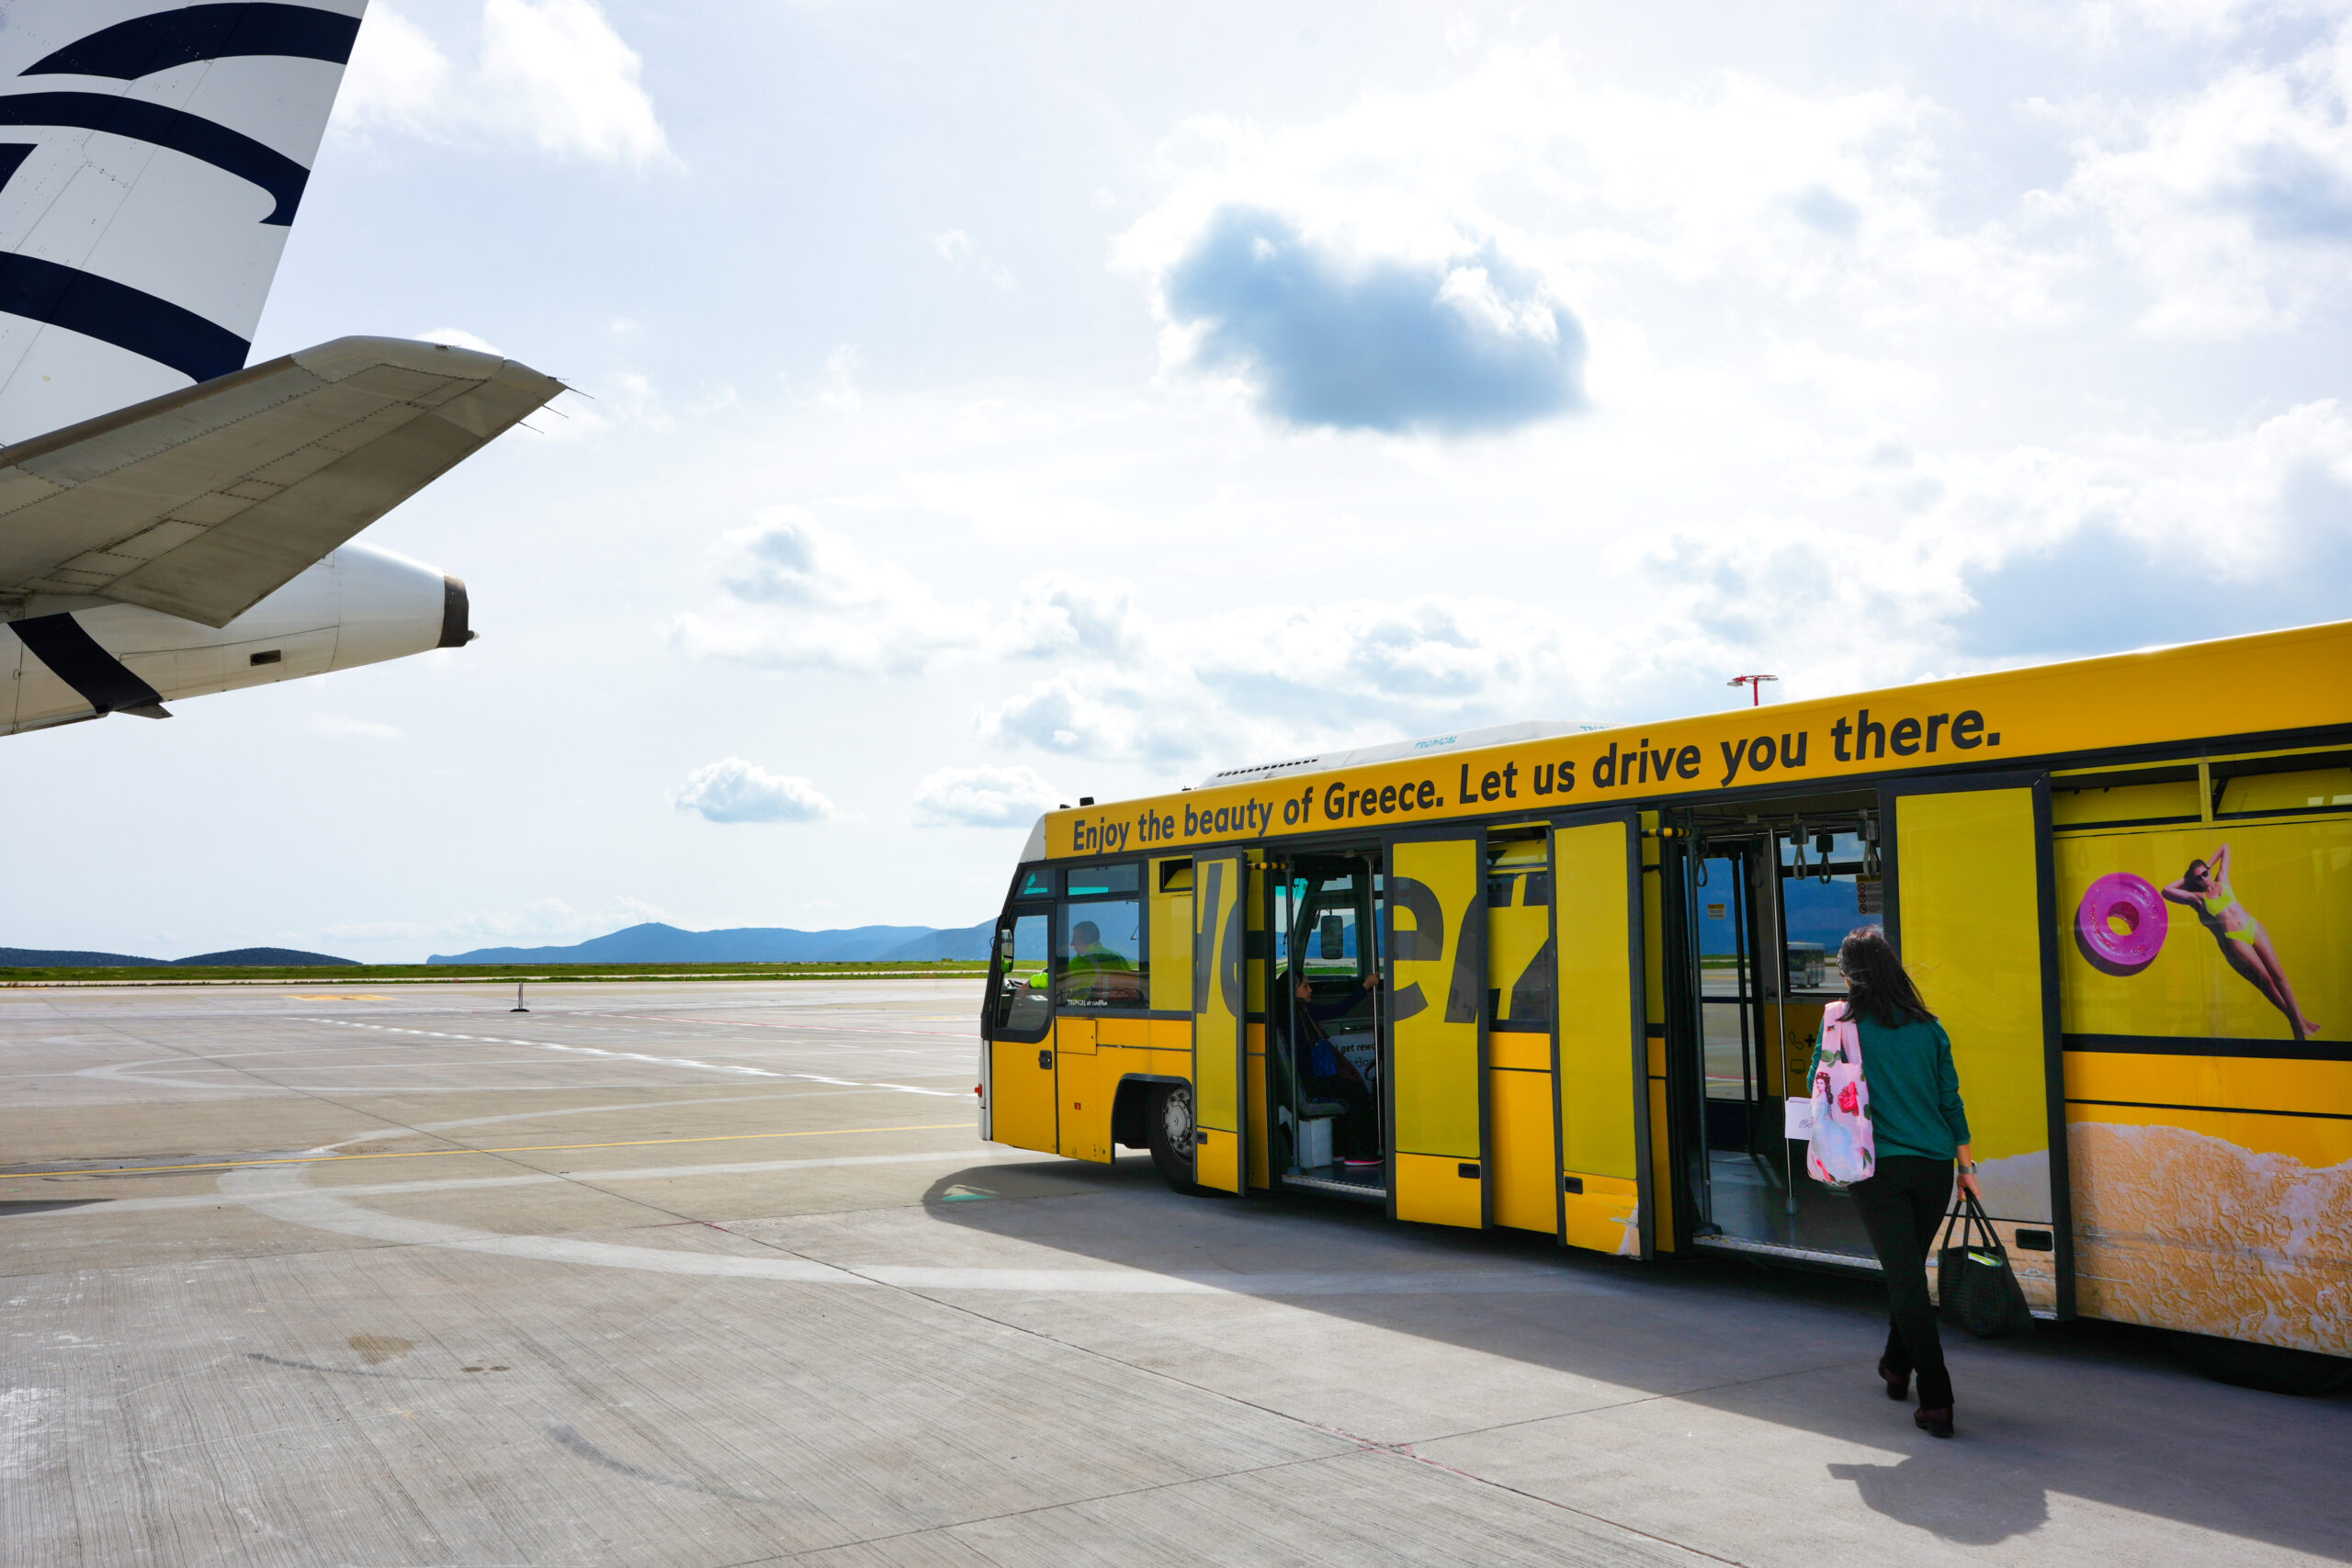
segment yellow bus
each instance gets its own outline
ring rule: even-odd
[[[2352,622],[1641,725],[1532,726],[1231,771],[1173,795],[1049,812],[1031,833],[999,921],[983,1028],[980,1133],[989,1141],[1099,1162],[1144,1147],[1180,1190],[1302,1190],[1374,1202],[1400,1221],[1530,1231],[1627,1259],[1714,1253],[1818,1267],[1875,1269],[1849,1198],[1807,1179],[1782,1115],[1804,1078],[1845,932],[1883,923],[1952,1038],[1988,1203],[2037,1312],[2131,1321],[2233,1343],[2352,1358]]]

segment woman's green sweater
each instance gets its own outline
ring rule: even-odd
[[[1959,1145],[1972,1141],[1948,1036],[1939,1022],[1910,1021],[1892,1029],[1866,1017],[1858,1020],[1876,1158],[1905,1156],[1940,1160],[1952,1160]]]

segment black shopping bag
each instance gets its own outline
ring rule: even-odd
[[[2031,1328],[2031,1313],[2004,1248],[1978,1201],[1962,1191],[1946,1218],[1943,1237],[1949,1243],[1957,1223],[1957,1245],[1943,1245],[1939,1253],[1939,1303],[1941,1320],[1979,1337],[1993,1338],[2022,1334]]]

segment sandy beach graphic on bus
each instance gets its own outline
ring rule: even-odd
[[[2352,820],[2231,820],[2175,827],[2061,830],[2055,848],[2079,1305],[2100,1315],[2340,1354],[2352,1348],[2352,1122],[2296,1112],[2339,1100],[2352,1081]]]

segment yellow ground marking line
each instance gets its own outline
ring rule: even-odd
[[[968,1121],[953,1123],[839,1129],[539,1145],[415,1151],[394,1151],[367,1154],[299,1156],[134,1168],[86,1168],[77,1170],[18,1173],[0,1178],[6,1180],[70,1176],[168,1172],[401,1157],[435,1157],[520,1152],[539,1152],[831,1135],[845,1135],[914,1130],[949,1130],[969,1128]]]

